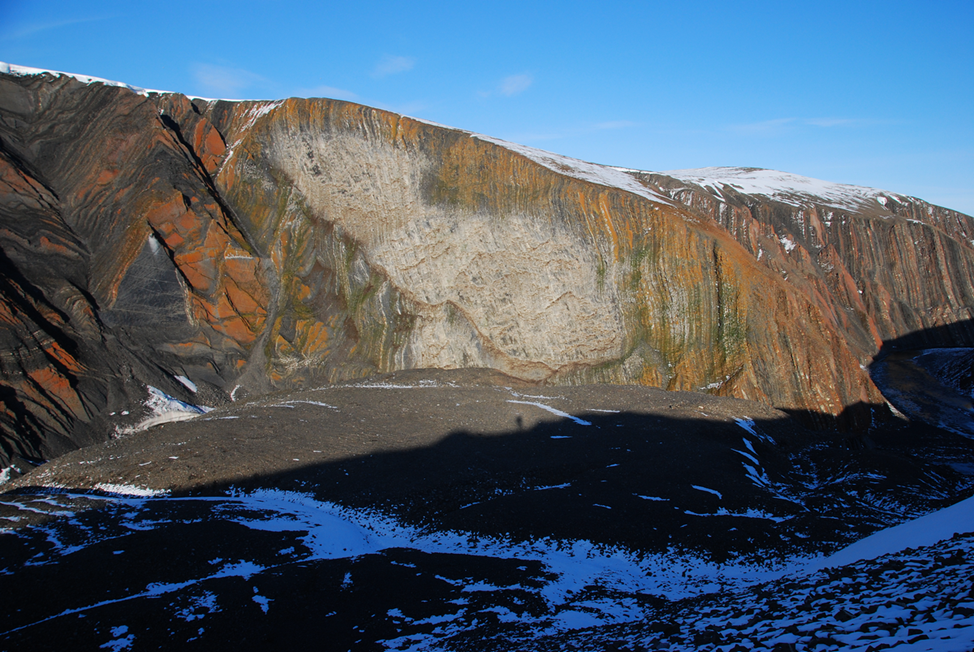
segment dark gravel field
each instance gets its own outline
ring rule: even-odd
[[[963,473],[974,442],[956,434],[899,420],[865,434],[813,432],[783,412],[745,401],[627,386],[533,387],[489,371],[421,372],[233,403],[188,420],[161,423],[58,458],[7,484],[0,503],[3,598],[0,633],[4,648],[59,649],[348,649],[633,649],[736,645],[734,635],[693,632],[687,609],[767,610],[768,583],[809,591],[836,578],[811,572],[824,556],[877,531],[950,505],[970,493],[971,477]],[[768,634],[796,646],[805,634],[784,632],[788,623]],[[964,542],[950,567],[967,568],[970,549]],[[766,645],[751,619],[750,641]]]

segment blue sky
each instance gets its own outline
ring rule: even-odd
[[[771,168],[832,181],[859,184],[912,195],[974,215],[974,5],[972,1],[799,2],[552,2],[402,3],[198,1],[194,3],[0,0],[0,62],[93,75],[149,88],[203,96],[248,99],[321,96],[352,100],[598,163],[652,170],[731,165]]]

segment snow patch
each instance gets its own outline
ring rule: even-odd
[[[197,620],[203,619],[206,615],[222,611],[217,602],[217,595],[209,591],[204,591],[202,595],[196,598],[191,600],[189,606],[176,612],[176,615],[181,618],[186,622],[191,622]],[[206,613],[199,613],[203,611]]]
[[[539,491],[554,489],[560,489],[569,488],[571,485],[570,481],[569,483],[565,483],[556,485],[548,485],[535,487],[534,490]]]
[[[458,387],[454,382],[448,382],[442,385],[434,380],[421,380],[416,384],[404,384],[385,382],[367,382],[342,385],[345,387],[375,389],[419,389],[449,387]],[[329,389],[327,386],[319,389]]]
[[[424,124],[432,126],[451,130],[456,131],[456,128],[445,125],[426,119],[413,116],[404,116],[411,120]]]
[[[736,424],[759,440],[772,444],[774,444],[774,440],[771,437],[759,432],[753,419],[748,418],[735,418],[734,420]],[[750,443],[745,440],[746,445],[750,448],[751,447]]]
[[[121,435],[127,435],[143,431],[151,427],[162,424],[192,419],[213,410],[213,408],[189,404],[166,394],[155,387],[147,386],[149,394],[144,404],[151,411],[152,415],[134,426],[125,428],[116,427],[116,434]]]
[[[111,628],[111,635],[116,638],[99,646],[100,649],[108,649],[112,652],[119,652],[122,650],[130,649],[135,639],[134,634],[128,634],[128,626],[119,626]]]
[[[771,483],[765,471],[758,465],[753,466],[742,462],[747,477],[755,486],[763,488],[770,488]]]
[[[225,498],[202,498],[180,499],[223,501],[230,509],[235,503],[251,516],[231,519],[247,527],[261,530],[306,532],[303,543],[312,551],[312,558],[330,559],[355,557],[391,548],[409,548],[428,553],[462,554],[541,561],[557,578],[540,590],[550,604],[561,604],[586,586],[597,584],[611,590],[648,592],[674,599],[695,595],[719,587],[720,582],[735,578],[748,584],[779,577],[802,567],[803,563],[790,563],[777,566],[758,566],[739,564],[716,564],[682,552],[653,555],[636,555],[624,549],[585,541],[539,539],[523,542],[456,531],[436,531],[420,530],[373,510],[349,508],[317,500],[307,495],[277,490],[259,490],[252,493]]]
[[[743,512],[732,512],[724,508],[719,508],[716,513],[711,514],[699,513],[688,510],[684,510],[685,514],[699,517],[722,516],[768,520],[778,523],[789,520],[794,517],[779,517],[757,509],[750,508]]]
[[[175,379],[185,386],[189,391],[193,393],[197,393],[197,385],[190,380],[186,377],[181,375],[176,375]]]
[[[263,613],[266,614],[268,613],[269,603],[274,601],[272,599],[259,595],[253,595],[252,600],[259,605]]]
[[[722,494],[716,490],[696,485],[691,485],[691,487],[700,491],[710,493],[716,496],[720,499],[722,499]]]
[[[335,406],[330,405],[323,402],[308,400],[289,400],[284,402],[270,405],[269,407],[289,407],[293,408],[294,405],[302,404],[306,404],[336,410],[340,409]]]
[[[557,409],[538,402],[523,401],[515,400],[507,400],[508,403],[526,404],[535,406],[547,411],[557,416],[569,419],[580,425],[587,426],[591,426],[592,423],[579,418]]]
[[[14,473],[20,473],[21,471],[16,467],[11,465],[7,467],[0,470],[0,485],[4,484],[8,482],[12,479]]]
[[[732,449],[733,451],[738,453],[742,455],[751,461],[756,465],[760,465],[760,463],[756,457],[750,453],[736,449]]]
[[[121,496],[144,497],[160,497],[169,495],[169,491],[128,485],[105,483],[100,483],[95,485],[95,489]]]

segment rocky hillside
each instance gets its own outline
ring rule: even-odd
[[[295,389],[404,369],[488,367],[528,382],[556,384],[603,382],[646,385],[757,400],[822,423],[867,424],[883,399],[865,369],[885,341],[924,329],[942,340],[923,345],[960,345],[974,340],[969,324],[974,276],[974,219],[913,198],[764,171],[716,169],[654,174],[593,165],[351,103],[320,99],[250,102],[204,100],[0,65],[0,387],[1,459],[48,458],[105,437],[136,414],[150,385],[193,404],[213,404],[277,389]]]

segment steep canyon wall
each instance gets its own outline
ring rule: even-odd
[[[603,168],[358,105],[322,99],[263,102],[208,101],[77,81],[69,76],[0,74],[0,289],[3,455],[42,458],[109,436],[121,411],[134,411],[149,384],[184,400],[207,402],[412,368],[490,367],[535,383],[635,383],[754,399],[830,421],[834,416],[862,426],[882,399],[864,368],[884,340],[927,327],[958,324],[957,339],[970,335],[959,325],[970,316],[974,224],[970,217],[897,196],[838,210],[825,198],[786,202],[668,176]],[[194,397],[179,376],[198,387]]]

